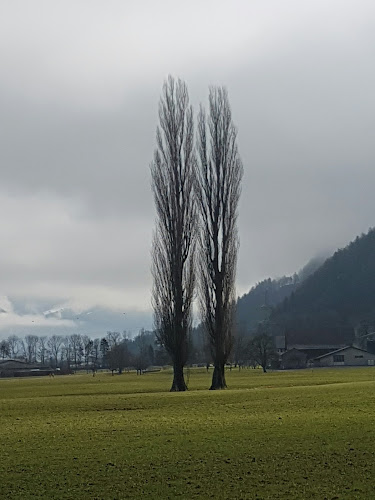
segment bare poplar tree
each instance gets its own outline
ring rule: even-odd
[[[76,369],[81,363],[81,361],[83,353],[83,347],[82,336],[79,334],[73,334],[69,336],[69,348],[71,355],[71,359],[74,364],[74,368]]]
[[[10,356],[10,349],[9,342],[6,340],[2,340],[0,343],[0,355],[2,359],[4,359]]]
[[[176,80],[170,76],[164,84],[159,105],[159,123],[156,134],[157,146],[151,166],[152,187],[156,208],[157,218],[152,250],[152,263],[153,285],[152,297],[155,327],[158,340],[167,350],[173,361],[174,376],[171,391],[183,391],[187,389],[184,378],[183,368],[187,360],[189,339],[191,327],[192,303],[195,283],[194,258],[197,233],[196,204],[194,195],[195,169],[193,113],[189,100],[186,84],[180,80]]]
[[[39,340],[38,336],[34,335],[26,335],[25,338],[24,342],[25,346],[24,351],[25,349],[26,358],[29,363],[35,362],[37,357],[37,348]]]
[[[11,357],[14,358],[18,355],[20,348],[21,339],[18,336],[14,335],[10,335],[7,340],[9,344],[10,354]]]
[[[47,337],[45,336],[41,336],[40,338],[39,336],[38,347],[38,356],[40,361],[42,365],[44,365],[46,360],[47,344]]]
[[[47,339],[47,345],[54,360],[55,367],[59,366],[58,365],[58,357],[61,351],[61,349],[64,340],[62,336],[57,335],[53,335]]]
[[[202,106],[198,118],[198,143],[197,196],[200,215],[200,250],[198,271],[200,279],[199,288],[199,297],[203,323],[209,338],[214,366],[212,382],[210,389],[220,389],[226,387],[224,368],[233,346],[233,326],[235,303],[235,277],[239,242],[237,227],[238,206],[243,168],[238,152],[237,143],[237,131],[232,122],[231,111],[226,88],[211,87],[209,93],[209,112],[207,117]]]

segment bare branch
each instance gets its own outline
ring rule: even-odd
[[[233,346],[233,336],[232,332],[235,298],[235,279],[238,248],[239,244],[237,226],[238,206],[243,167],[237,151],[237,132],[232,122],[231,113],[227,92],[224,88],[211,87],[209,94],[209,112],[207,116],[202,106],[198,118],[198,161],[196,189],[197,199],[200,216],[199,297],[203,323],[210,341],[215,367],[211,389],[224,388],[225,384],[224,367]]]
[[[183,372],[183,368],[186,362],[191,324],[192,305],[195,283],[194,262],[197,237],[197,214],[194,193],[196,159],[194,153],[194,136],[193,113],[189,100],[187,88],[184,82],[169,77],[164,84],[159,107],[159,126],[156,133],[157,146],[151,166],[152,186],[157,216],[156,227],[154,234],[152,252],[152,265],[153,283],[152,300],[154,311],[154,319],[158,340],[166,349],[172,358],[174,365],[174,379],[171,390],[186,390]]]

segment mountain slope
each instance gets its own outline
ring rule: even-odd
[[[287,276],[277,279],[267,279],[262,281],[253,287],[249,292],[238,299],[237,304],[237,324],[244,333],[254,333],[259,322],[268,318],[272,310],[286,299],[314,272],[324,263],[326,257],[320,256],[312,259],[297,273],[292,276]]]
[[[276,308],[271,317],[271,321],[282,326],[288,333],[289,338],[295,342],[306,341],[322,342],[343,341],[347,342],[353,339],[354,329],[360,322],[365,320],[373,324],[375,316],[375,230],[371,229],[367,234],[357,238],[345,248],[339,250],[299,286],[289,298]]]

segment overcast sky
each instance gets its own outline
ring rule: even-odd
[[[78,312],[96,307],[150,315],[150,248],[155,216],[151,192],[149,167],[155,145],[158,101],[164,79],[169,73],[186,80],[194,107],[206,102],[210,83],[227,86],[244,166],[244,176],[239,221],[241,243],[236,287],[239,295],[263,278],[293,273],[319,252],[339,248],[375,224],[374,167],[375,100],[375,5],[373,1],[317,0],[202,1],[46,0],[2,0],[0,18],[0,198],[1,216],[0,293],[12,316],[0,312],[0,329],[39,318],[46,307],[69,307]],[[75,324],[64,319],[64,329]]]

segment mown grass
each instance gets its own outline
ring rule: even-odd
[[[190,498],[273,499],[366,499],[375,498],[375,369],[326,369],[262,374],[259,369],[227,372],[228,391],[208,392],[210,377],[204,370],[191,369],[188,393],[174,394],[167,392],[171,382],[171,372],[152,373],[138,377],[133,373],[112,377],[108,374],[61,376],[63,377],[0,380],[0,498],[15,499],[39,498],[54,499]]]

